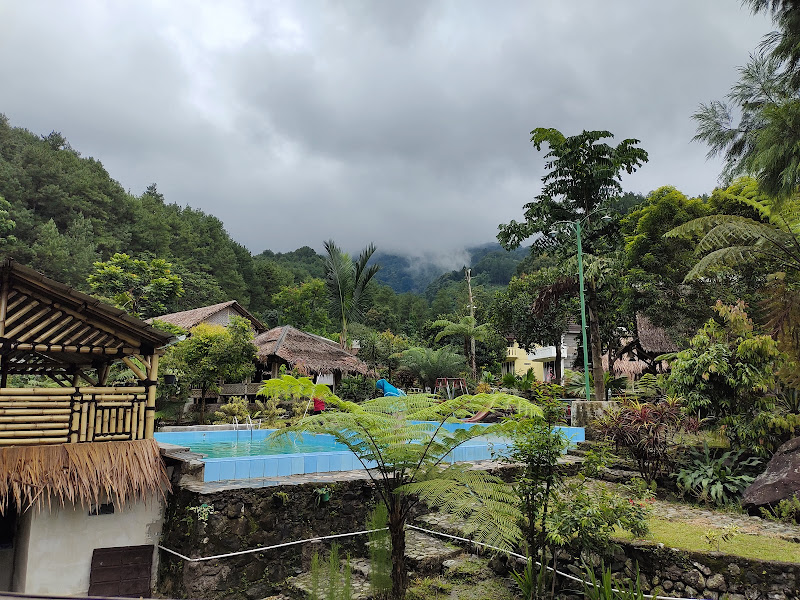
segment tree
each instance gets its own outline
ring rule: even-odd
[[[532,252],[539,253],[556,248],[562,255],[570,254],[575,246],[575,222],[580,221],[586,234],[582,241],[587,258],[609,249],[607,243],[614,240],[615,222],[604,224],[600,218],[593,222],[592,217],[600,211],[609,209],[612,199],[623,191],[620,182],[622,172],[632,173],[649,159],[646,151],[638,147],[639,140],[626,139],[615,147],[601,141],[614,136],[609,131],[584,131],[579,135],[567,137],[554,128],[537,128],[531,132],[531,140],[538,151],[546,143],[550,150],[545,154],[547,173],[542,177],[543,189],[535,201],[525,205],[524,222],[512,221],[508,224],[499,226],[498,239],[505,249],[513,249],[532,236],[539,234],[532,244]],[[590,281],[586,291],[596,398],[604,398],[601,338],[596,285]]]
[[[788,273],[792,278],[800,278],[800,198],[778,200],[761,192],[755,180],[741,177],[723,192],[728,199],[756,210],[760,220],[739,215],[715,214],[694,219],[665,233],[667,238],[681,238],[701,236],[694,252],[702,256],[687,274],[684,280],[689,281],[734,268],[758,268],[763,271]]]
[[[454,336],[463,338],[465,355],[469,357],[473,379],[476,378],[477,371],[474,341],[485,341],[493,333],[490,325],[485,323],[478,325],[474,316],[464,316],[457,322],[450,321],[445,319],[440,319],[433,322],[431,326],[442,329],[435,337],[436,342],[445,337]]]
[[[16,228],[16,222],[10,217],[11,206],[9,202],[0,194],[0,247],[6,246],[7,244],[15,242],[16,238],[10,233]]]
[[[765,321],[770,333],[775,336],[782,351],[789,354],[791,361],[786,363],[782,372],[783,382],[800,389],[800,377],[797,366],[800,362],[800,312],[796,309],[800,304],[800,198],[776,199],[761,192],[756,181],[750,178],[741,178],[724,190],[715,190],[712,199],[720,195],[731,205],[744,206],[756,217],[739,214],[715,214],[695,219],[668,232],[665,236],[675,238],[700,238],[695,250],[700,257],[686,276],[685,282],[708,281],[729,273],[761,289],[761,306],[766,312]]]
[[[767,35],[762,42],[762,49],[769,51],[773,58],[782,62],[790,87],[795,90],[800,89],[800,3],[796,0],[744,0],[743,4],[749,4],[754,13],[771,13],[774,22],[780,29]]]
[[[305,418],[295,425],[274,434],[280,436],[302,431],[331,435],[356,455],[378,492],[379,500],[387,508],[392,560],[392,599],[403,600],[408,584],[408,570],[405,554],[405,525],[414,507],[420,500],[467,521],[466,533],[471,538],[502,548],[511,548],[521,537],[518,523],[521,516],[512,491],[503,481],[485,472],[457,464],[445,465],[445,459],[454,449],[479,436],[506,434],[514,428],[514,423],[499,423],[487,426],[480,425],[448,431],[444,423],[490,408],[512,409],[529,417],[541,417],[541,409],[524,399],[506,394],[482,394],[441,401],[428,395],[413,395],[405,397],[382,397],[359,404],[342,400],[329,392],[324,397],[326,404],[334,409],[315,416]],[[294,387],[292,380],[268,379],[259,393],[270,396],[285,393],[284,387]]]
[[[340,346],[344,349],[347,345],[347,322],[356,322],[363,316],[368,300],[368,285],[380,268],[379,265],[366,266],[376,247],[372,243],[364,249],[355,262],[331,240],[324,242],[325,252],[326,284],[330,300],[331,313],[334,318],[341,322]]]
[[[442,378],[454,377],[462,373],[466,366],[464,357],[452,351],[451,347],[445,347],[434,350],[429,348],[417,347],[412,347],[402,353],[401,364],[414,374],[420,382],[423,388],[428,387],[433,391],[437,379]]]
[[[327,335],[331,327],[331,320],[328,313],[328,300],[324,280],[314,278],[298,285],[284,287],[277,293],[272,296],[272,303],[278,309],[280,316],[280,324],[289,324],[301,330],[320,335]]]
[[[753,323],[747,316],[743,302],[731,307],[718,303],[715,308],[717,319],[710,319],[691,341],[689,348],[675,354],[668,383],[673,392],[685,398],[687,409],[715,420],[734,448],[741,448],[760,455],[773,452],[788,431],[789,436],[800,423],[796,416],[786,419],[775,412],[775,373],[784,358],[771,336],[755,334]]]
[[[135,259],[126,254],[117,253],[107,261],[94,263],[94,271],[87,279],[92,292],[110,300],[115,304],[137,317],[144,318],[165,314],[168,305],[183,294],[181,279],[171,271],[171,264],[164,260],[155,258],[151,260]]]
[[[92,223],[79,214],[63,234],[59,232],[55,223],[52,219],[38,228],[36,240],[31,248],[33,255],[31,266],[48,276],[74,287],[86,289],[86,273],[90,271],[94,262],[99,259],[94,239]]]
[[[684,283],[684,277],[696,262],[693,240],[687,238],[665,237],[665,233],[696,218],[707,216],[714,212],[712,203],[699,198],[689,198],[672,186],[664,186],[648,194],[648,198],[621,221],[624,236],[625,290],[626,302],[630,313],[644,313],[656,326],[666,328],[674,339],[689,339],[711,315],[710,307],[725,289],[738,288],[729,280],[707,280]]]
[[[554,377],[557,381],[561,381],[561,339],[570,318],[577,314],[579,308],[576,299],[576,283],[573,278],[568,280],[561,277],[560,270],[553,268],[539,270],[531,274],[512,278],[506,289],[496,292],[493,306],[492,317],[495,326],[506,336],[513,339],[527,351],[531,351],[538,345],[546,346],[551,345],[556,348]]]
[[[394,372],[400,364],[402,353],[411,347],[410,341],[404,336],[394,334],[389,330],[379,333],[366,329],[359,337],[360,347],[358,356],[374,369],[381,368],[385,370],[387,379],[391,381]]]
[[[227,327],[201,323],[192,329],[188,338],[169,348],[164,359],[165,365],[177,371],[179,379],[199,388],[201,393],[200,404],[200,415],[201,423],[205,423],[205,411],[206,397],[209,391],[216,391],[220,381],[241,381],[253,374],[255,370],[256,347],[252,343],[253,336],[248,319],[233,317]]]

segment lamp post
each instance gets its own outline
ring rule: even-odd
[[[584,376],[586,400],[590,400],[591,387],[590,382],[588,355],[587,330],[584,288],[584,275],[582,255],[581,226],[579,220],[573,222],[575,229],[577,241],[577,255],[579,282],[579,290],[581,310],[581,321],[584,367]]]
[[[587,402],[591,396],[591,388],[588,355],[587,324],[584,288],[584,275],[582,249],[581,219],[574,221],[559,221],[552,225],[565,224],[573,226],[576,234],[577,242],[577,254],[579,285],[579,293],[581,309],[581,325],[583,350],[584,376],[586,398]],[[583,217],[587,219],[597,211],[593,211]],[[602,219],[609,219],[609,215],[604,215]]]

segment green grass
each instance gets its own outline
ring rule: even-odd
[[[800,563],[800,544],[794,543],[773,537],[744,534],[738,534],[732,540],[720,543],[720,551],[745,558]],[[679,521],[670,521],[652,517],[649,522],[650,533],[642,539],[665,544],[666,547],[706,552],[717,549],[712,547],[706,542],[705,534],[710,528]],[[624,538],[620,535],[620,539],[632,539],[629,537]]]

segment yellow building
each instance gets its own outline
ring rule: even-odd
[[[544,364],[539,357],[537,361],[536,351],[529,353],[519,346],[517,342],[513,342],[511,346],[507,347],[506,356],[501,369],[502,376],[511,373],[520,376],[524,376],[532,368],[536,378],[539,382],[544,380]]]

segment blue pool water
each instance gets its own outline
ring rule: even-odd
[[[158,432],[154,434],[157,441],[188,447],[193,451],[205,456],[204,481],[216,481],[238,479],[255,479],[321,472],[358,470],[365,468],[346,447],[336,442],[333,436],[321,434],[296,434],[276,440],[266,439],[274,430],[217,430],[207,431]],[[503,452],[509,447],[505,439],[487,437],[477,438],[455,449],[449,458],[453,462],[485,460]],[[585,440],[583,428],[561,427],[573,443]],[[446,429],[467,428],[475,425],[470,423],[445,424]]]

